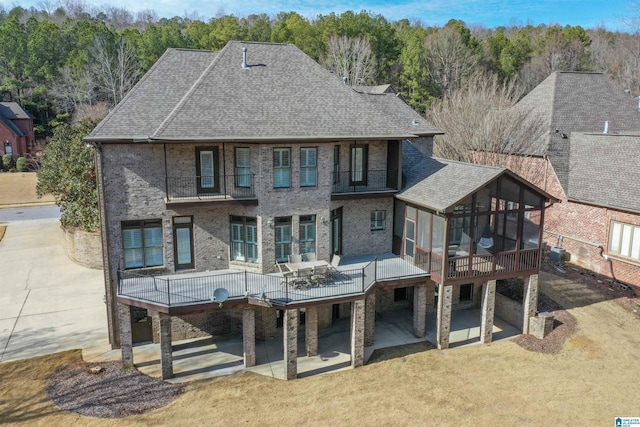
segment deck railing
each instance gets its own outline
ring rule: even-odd
[[[539,267],[539,248],[507,252],[501,252],[497,254],[479,254],[449,257],[447,260],[448,266],[448,279],[457,279],[487,276],[498,274],[506,274],[535,269]]]
[[[348,171],[332,173],[333,183],[332,193],[336,194],[347,193],[358,193],[384,191],[393,191],[398,189],[388,186],[387,175],[387,170],[369,170],[365,173],[361,172],[356,173]]]
[[[150,276],[127,270],[119,271],[118,295],[167,306],[182,306],[200,303],[213,302],[213,294],[216,289],[225,288],[228,292],[228,299],[253,298],[266,300],[281,305],[316,299],[324,299],[364,293],[376,282],[393,279],[428,276],[425,272],[399,259],[392,265],[383,261],[374,260],[359,268],[332,270],[323,275],[293,276],[284,277],[280,274],[262,274],[243,271],[226,271]]]
[[[242,174],[238,175],[227,175],[219,177],[196,176],[182,177],[167,177],[167,200],[172,201],[199,199],[240,199],[255,198],[255,193],[254,186],[255,174]]]

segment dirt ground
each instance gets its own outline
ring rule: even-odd
[[[188,383],[182,395],[166,407],[149,413],[118,420],[122,425],[328,425],[510,425],[529,426],[564,425],[613,425],[614,418],[620,416],[640,416],[637,370],[640,354],[640,321],[631,304],[622,305],[620,300],[628,298],[573,279],[568,274],[558,275],[543,271],[540,276],[541,291],[563,305],[576,320],[576,328],[558,353],[550,354],[528,351],[510,340],[439,351],[425,344],[418,344],[377,353],[369,364],[361,368],[286,382],[248,373]],[[57,366],[79,358],[79,353],[69,352],[33,360],[0,364],[0,422],[35,425],[110,425],[115,421],[84,417],[59,410],[49,400],[44,389],[44,380]]]
[[[46,195],[39,199],[36,194],[37,174],[34,172],[16,173],[2,172],[0,175],[0,208],[24,206],[28,206],[49,205],[54,204],[54,198],[50,195]]]

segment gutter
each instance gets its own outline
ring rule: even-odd
[[[138,141],[137,138],[125,137],[106,137],[90,136],[83,138],[83,142],[91,142],[114,143],[124,144],[137,143],[183,143],[187,144],[191,143],[218,142],[259,143],[272,142],[276,143],[289,142],[330,142],[348,140],[392,140],[413,139],[425,136],[432,136],[436,134],[392,134],[388,135],[361,135],[357,136],[343,135],[313,136],[279,136],[257,137],[237,137],[233,136],[211,137],[183,138],[165,138],[143,137],[144,141]]]

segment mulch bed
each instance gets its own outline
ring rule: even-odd
[[[133,367],[123,368],[122,362],[111,362],[97,363],[77,362],[61,367],[48,378],[45,385],[48,394],[54,403],[62,409],[85,416],[101,418],[122,418],[151,411],[166,406],[178,397],[183,391],[183,386],[168,383],[141,374]],[[100,373],[89,373],[90,368],[101,368]]]

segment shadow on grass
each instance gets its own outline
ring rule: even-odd
[[[435,349],[437,348],[435,345],[427,341],[426,341],[400,346],[377,349],[373,352],[367,364],[372,364],[403,357],[413,354]]]

